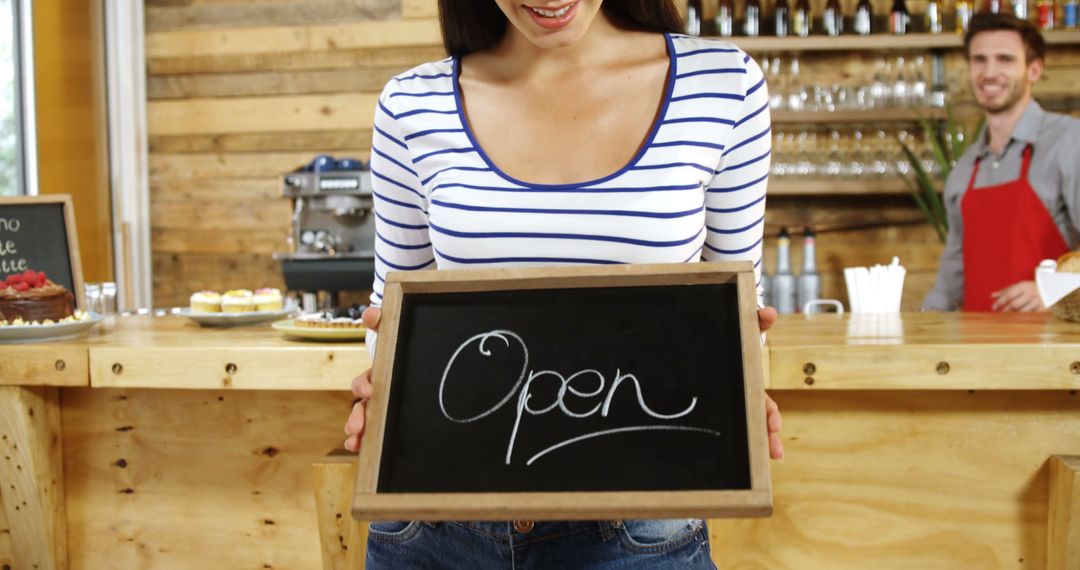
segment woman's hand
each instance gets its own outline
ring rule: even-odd
[[[782,423],[781,414],[778,405],[766,392],[765,397],[766,413],[770,458],[775,459],[781,459],[784,455],[783,445],[779,434]],[[765,307],[758,310],[760,332],[766,332],[777,320],[777,310],[772,307]]]
[[[352,453],[358,451],[360,438],[364,428],[366,403],[373,393],[373,386],[371,382],[371,372],[370,368],[352,380],[352,393],[357,397],[345,426],[347,437],[343,446]],[[377,332],[381,315],[381,308],[368,307],[362,314],[363,323],[368,329]]]

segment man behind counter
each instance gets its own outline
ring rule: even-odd
[[[1008,15],[982,14],[973,17],[964,41],[972,90],[979,106],[986,112],[986,126],[958,161],[946,182],[944,197],[949,229],[936,283],[923,303],[925,309],[979,311],[1044,311],[1034,280],[1034,269],[1042,259],[1054,259],[1075,248],[1080,240],[1080,120],[1044,111],[1031,95],[1032,86],[1042,75],[1045,44],[1038,30],[1030,23]]]

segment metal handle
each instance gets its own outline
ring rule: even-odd
[[[832,299],[820,299],[809,301],[803,306],[803,314],[812,314],[811,308],[823,306],[834,306],[837,314],[843,315],[844,311],[843,305],[840,301]]]

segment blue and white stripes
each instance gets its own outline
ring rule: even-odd
[[[568,185],[531,184],[511,178],[492,163],[464,120],[456,76],[458,62],[452,59],[425,64],[394,78],[383,91],[376,112],[371,161],[376,211],[376,274],[372,304],[379,306],[387,271],[461,267],[684,262],[704,260],[749,260],[760,266],[771,136],[767,90],[761,70],[751,58],[730,43],[671,34],[667,39],[670,58],[669,86],[658,118],[639,154],[624,168],[600,179]]]

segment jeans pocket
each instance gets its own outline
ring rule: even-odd
[[[671,551],[682,547],[693,541],[703,527],[702,519],[666,519],[664,520],[627,520],[617,529],[616,534],[622,546],[632,552],[657,554]]]
[[[419,535],[422,525],[421,521],[382,521],[369,523],[369,539],[380,542],[390,544],[400,544],[410,540]]]

